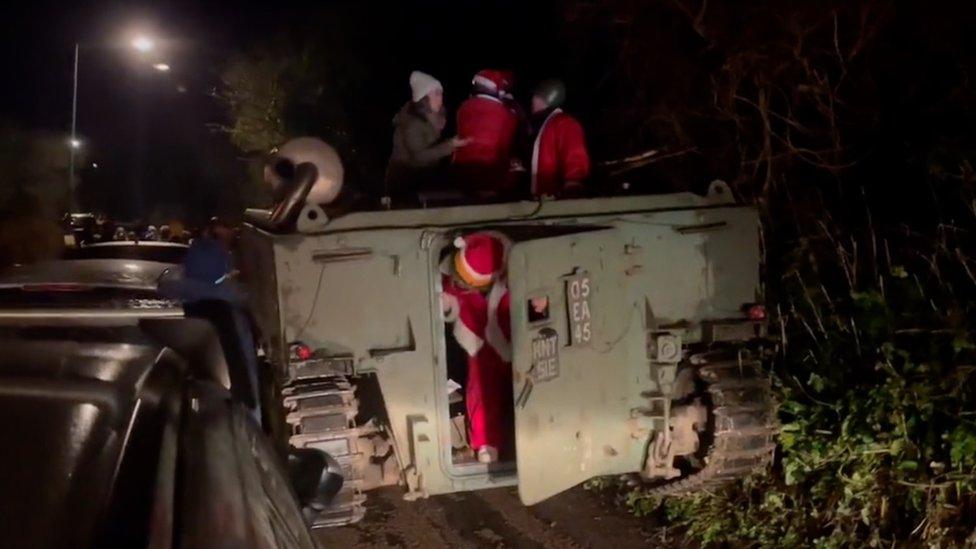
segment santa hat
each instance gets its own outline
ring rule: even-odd
[[[506,71],[486,69],[478,72],[474,77],[471,84],[477,89],[483,90],[493,95],[500,97],[505,97],[509,96],[513,86],[514,76],[510,71]]]
[[[505,246],[501,240],[485,233],[473,233],[465,236],[460,236],[455,239],[454,243],[458,250],[455,255],[454,262],[455,270],[460,279],[471,287],[480,288],[487,286],[493,282],[495,275],[504,268],[505,254]]]
[[[437,79],[430,75],[419,71],[413,71],[410,76],[409,80],[412,93],[412,98],[413,102],[418,102],[432,92],[436,90],[443,90],[442,84]]]

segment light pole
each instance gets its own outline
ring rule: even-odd
[[[79,65],[79,56],[80,44],[76,41],[74,48],[73,80],[72,93],[71,128],[69,147],[69,178],[68,182],[69,198],[69,211],[74,212],[77,207],[75,177],[75,153],[81,146],[81,142],[76,136],[78,93]],[[138,36],[131,41],[131,46],[140,53],[147,53],[155,48],[155,41],[151,38],[144,36]],[[157,63],[153,66],[157,71],[164,72],[169,71],[169,65],[164,63]]]
[[[71,134],[69,146],[69,179],[68,183],[69,197],[69,212],[74,212],[76,208],[74,167],[75,165],[75,152],[81,143],[77,140],[76,133],[77,105],[78,76],[79,64],[79,44],[75,42],[74,50],[73,86],[72,101],[71,128]]]

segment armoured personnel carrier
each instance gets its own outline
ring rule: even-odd
[[[596,476],[635,474],[661,494],[687,494],[749,473],[771,463],[777,429],[775,405],[760,362],[766,326],[760,299],[760,248],[756,210],[736,203],[724,183],[714,182],[705,197],[691,193],[360,212],[330,217],[329,208],[305,201],[321,170],[304,159],[273,169],[293,179],[278,187],[280,202],[273,211],[249,211],[242,237],[242,268],[249,280],[263,348],[283,381],[284,423],[291,445],[323,449],[341,462],[347,480],[338,502],[318,519],[317,526],[344,524],[363,517],[365,492],[380,485],[400,483],[409,498],[517,484],[521,500],[529,506]],[[455,381],[463,375],[453,339],[441,315],[439,265],[457,236],[480,230],[499,231],[512,241],[507,270],[511,309],[515,460],[487,465],[472,459]],[[549,307],[540,312],[531,306],[545,297]]]

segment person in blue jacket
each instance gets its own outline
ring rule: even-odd
[[[188,316],[208,319],[214,325],[220,337],[229,369],[232,396],[251,410],[255,418],[261,423],[258,363],[251,326],[246,310],[246,297],[233,276],[231,253],[219,230],[218,221],[212,221],[201,236],[193,240],[183,261],[181,277],[179,270],[161,279],[158,286],[159,292],[165,297],[182,301]]]

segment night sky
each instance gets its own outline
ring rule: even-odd
[[[217,185],[216,179],[244,177],[243,165],[224,135],[207,128],[209,123],[222,122],[226,109],[209,94],[219,83],[219,70],[233,54],[247,50],[256,41],[305,26],[315,26],[314,32],[337,33],[337,40],[362,60],[372,84],[360,90],[367,105],[378,137],[389,130],[389,120],[408,95],[407,76],[413,68],[429,71],[444,81],[451,106],[465,97],[472,73],[487,66],[507,67],[540,80],[561,70],[553,52],[559,47],[551,38],[553,10],[546,1],[527,8],[520,2],[384,2],[268,3],[247,7],[230,2],[142,4],[98,1],[85,3],[49,3],[15,4],[3,17],[0,54],[8,79],[0,94],[0,123],[69,134],[70,120],[73,42],[81,42],[78,117],[78,134],[84,139],[87,162],[81,174],[89,193],[117,217],[134,217],[189,200],[200,203],[199,189]],[[141,57],[126,45],[137,31],[159,37],[159,50]],[[164,61],[173,67],[167,74],[150,69],[154,61]],[[221,209],[213,196],[204,196],[203,210]]]
[[[107,2],[51,4],[14,7],[18,14],[4,18],[2,60],[7,72],[18,76],[1,92],[0,121],[27,129],[41,129],[68,134],[70,123],[73,42],[81,43],[77,133],[83,138],[87,161],[81,172],[84,184],[99,184],[99,201],[114,215],[127,218],[153,209],[159,200],[174,201],[173,192],[182,187],[174,179],[199,178],[206,174],[197,157],[203,150],[219,150],[221,138],[207,131],[206,123],[219,119],[222,107],[206,94],[217,81],[217,63],[234,44],[236,19],[218,17],[222,10],[206,11],[195,5],[155,3],[151,8]],[[141,58],[126,44],[137,31],[160,37],[159,50]],[[174,67],[170,73],[155,72],[150,65],[159,59]],[[91,162],[98,163],[97,171],[91,168]],[[233,154],[228,147],[223,154]]]
[[[566,35],[568,1],[429,1],[420,2],[344,1],[243,5],[228,2],[140,4],[98,1],[85,3],[17,3],[5,10],[0,50],[6,85],[0,88],[0,124],[69,133],[72,45],[82,42],[78,126],[88,160],[81,176],[88,201],[116,217],[131,219],[156,215],[202,217],[242,207],[227,195],[227,182],[246,179],[246,163],[225,137],[208,126],[226,121],[226,108],[210,94],[219,84],[219,73],[232,57],[276,36],[320,34],[331,38],[326,43],[362,73],[342,108],[349,110],[348,122],[358,133],[354,146],[374,152],[357,167],[346,154],[348,177],[376,180],[389,151],[390,119],[408,97],[407,77],[413,68],[430,72],[443,81],[451,110],[467,95],[472,74],[482,68],[508,68],[517,72],[517,96],[524,101],[532,85],[543,78],[562,77],[570,87],[568,109],[584,121],[595,159],[618,157],[670,142],[677,149],[694,143],[697,154],[654,167],[647,181],[700,185],[716,177],[733,177],[739,161],[721,156],[729,152],[728,120],[704,111],[715,106],[709,90],[739,49],[762,50],[762,41],[781,35],[787,10],[827,14],[847,7],[847,22],[858,20],[856,4],[822,2],[822,9],[806,2],[752,3],[744,10],[735,3],[708,3],[708,44],[700,38],[672,2],[649,2],[630,9],[640,17],[629,26],[635,36],[617,36],[616,16],[594,2],[599,23],[577,25],[578,33]],[[906,1],[885,9],[884,30],[872,39],[870,51],[863,53],[865,84],[844,91],[867,107],[854,143],[860,170],[869,162],[890,166],[894,176],[903,172],[904,146],[920,151],[946,137],[965,136],[972,64],[974,9]],[[161,48],[148,59],[138,59],[127,43],[138,29],[159,38]],[[167,74],[151,70],[149,62],[159,59],[173,66]],[[682,119],[680,132],[670,126],[670,116]],[[645,123],[631,125],[629,120],[642,116]]]

